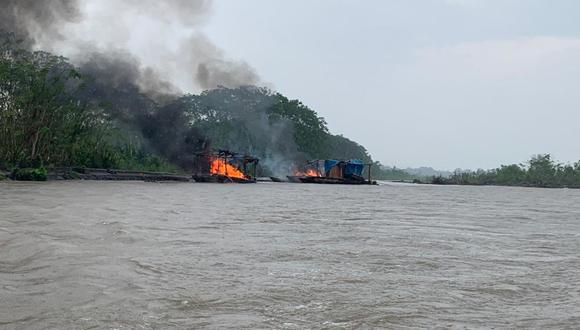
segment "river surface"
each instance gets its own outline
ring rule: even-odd
[[[372,187],[264,183],[253,185],[76,181],[39,183],[0,183],[0,328],[4,329],[301,329],[408,328],[580,328],[580,190],[489,187],[422,186],[390,184]]]

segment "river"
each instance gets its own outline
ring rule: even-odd
[[[430,186],[395,184],[365,187],[261,183],[256,185],[72,181],[66,182],[28,183],[0,182],[0,329],[187,329],[191,328],[232,329],[473,328],[580,328],[580,190],[491,187]]]

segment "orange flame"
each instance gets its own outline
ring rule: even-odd
[[[235,178],[246,179],[244,173],[234,166],[219,158],[216,158],[211,161],[210,166],[210,173],[216,175],[222,175]]]
[[[309,168],[304,171],[295,171],[294,175],[297,176],[318,177],[320,177],[322,176],[318,170],[311,168]]]

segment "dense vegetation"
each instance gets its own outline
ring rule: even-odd
[[[5,38],[0,45],[0,168],[40,168],[44,166],[81,166],[110,168],[114,167],[133,169],[145,168],[150,169],[160,169],[173,168],[159,157],[144,151],[136,140],[131,140],[131,136],[116,127],[117,123],[111,119],[105,108],[84,95],[87,87],[86,82],[78,71],[63,58],[44,52],[28,52],[16,47],[13,39]]]
[[[249,86],[232,89],[224,88],[181,96],[167,95],[161,98],[141,92],[138,86],[124,77],[110,77],[99,72],[105,66],[109,66],[108,72],[124,72],[120,64],[101,61],[98,65],[76,68],[64,58],[45,52],[31,52],[21,48],[12,35],[2,35],[0,39],[0,169],[27,168],[39,168],[41,174],[43,167],[71,166],[160,171],[190,170],[194,152],[212,148],[225,148],[261,157],[262,173],[288,173],[292,165],[311,159],[339,158],[343,159],[356,158],[372,163],[371,157],[364,147],[342,136],[331,134],[323,118],[299,101],[289,99],[266,88]],[[376,166],[374,173],[391,173]]]
[[[435,184],[481,185],[523,186],[555,188],[559,187],[580,188],[580,162],[573,164],[561,164],[554,161],[549,154],[535,155],[525,164],[520,164],[504,165],[499,168],[490,170],[480,170],[473,172],[464,172],[456,171],[453,175],[448,178],[442,177],[434,177],[431,181]]]
[[[378,165],[373,170],[373,174],[376,179],[400,181],[407,181],[405,182],[417,181],[420,177],[420,176],[410,173],[406,170],[393,167],[389,167],[383,166],[379,164],[375,164]]]
[[[184,109],[189,123],[209,139],[213,147],[247,152],[260,158],[265,170],[264,174],[273,174],[287,175],[294,164],[300,164],[310,159],[326,159],[330,158],[345,159],[360,159],[368,163],[372,162],[372,158],[363,146],[340,135],[331,134],[324,119],[311,109],[297,100],[291,100],[266,88],[247,86],[234,89],[222,88],[204,92],[199,95],[186,95],[175,101],[173,106]],[[383,173],[381,167],[375,166],[375,174]]]

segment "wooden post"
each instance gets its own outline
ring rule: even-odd
[[[372,164],[368,164],[368,180],[370,185],[372,183],[371,178],[372,180],[371,175],[371,170]]]
[[[228,178],[229,177],[228,172],[227,160],[227,156],[224,155],[224,160],[225,174]]]
[[[257,178],[256,179],[257,173],[257,167],[259,160],[255,160],[253,163],[253,179],[256,180]]]

